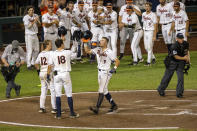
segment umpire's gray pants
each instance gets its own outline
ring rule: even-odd
[[[176,90],[176,94],[178,95],[179,94],[183,94],[184,90],[184,75],[183,71],[184,67],[184,63],[178,63],[178,64],[175,62],[171,62],[171,63],[169,67],[170,68],[167,68],[164,75],[158,88],[159,91],[164,91],[167,87],[173,75],[175,70],[176,70],[177,75],[178,79]]]
[[[121,31],[120,32],[120,53],[124,53],[125,45],[127,38],[128,34],[129,36],[130,44],[132,42],[133,36],[133,29],[129,28],[123,27]]]

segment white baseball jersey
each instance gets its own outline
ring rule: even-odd
[[[97,13],[99,12],[94,12],[92,9],[88,14],[89,19],[91,23],[91,27],[101,26],[101,24],[96,24],[92,21],[96,21],[94,20],[98,21],[99,14]]]
[[[37,14],[33,14],[33,16],[32,17],[27,14],[27,15],[24,16],[23,20],[25,28],[25,34],[32,35],[39,33],[38,32],[38,28],[37,23],[34,23],[32,27],[30,28],[28,27],[30,23],[32,23],[35,19],[35,18],[39,16]]]
[[[133,12],[130,16],[128,13],[123,13],[122,19],[122,23],[126,24],[127,25],[131,25],[136,24],[135,27],[134,31],[135,30],[141,29],[141,26],[137,15]]]
[[[163,6],[161,6],[161,4],[157,6],[156,13],[158,17],[159,15],[160,19],[159,23],[162,24],[166,24],[172,22],[172,15],[173,9],[169,3],[168,3]]]
[[[119,16],[123,16],[123,13],[128,11],[126,11],[127,5],[127,4],[123,6],[122,6],[119,13]],[[138,6],[134,5],[131,6],[133,7],[137,10],[141,12],[141,11]]]
[[[181,10],[177,13],[174,11],[173,13],[173,17],[172,18],[175,23],[175,30],[179,30],[187,28],[186,27],[186,22],[188,19],[188,17],[185,11]]]
[[[181,10],[185,11],[185,6],[182,2],[178,2],[180,3],[180,6]],[[172,9],[174,9],[174,1],[173,1],[169,3]]]
[[[142,15],[143,29],[146,30],[152,30],[153,32],[154,28],[154,24],[158,23],[157,22],[157,18],[155,13],[151,12],[150,12],[148,15],[145,11]]]
[[[60,26],[64,26],[65,28],[70,30],[71,29],[72,21],[74,17],[72,13],[68,12],[63,10],[62,12],[61,10],[61,16],[59,17],[60,21],[59,24]]]
[[[55,14],[52,15],[52,16],[47,13],[43,15],[42,18],[42,22],[45,23],[51,23],[55,20],[59,20],[57,15]],[[53,24],[53,25],[47,28],[44,26],[44,32],[47,33],[57,33],[58,31],[58,30],[55,24]]]
[[[112,11],[110,14],[109,12],[103,13],[104,17],[104,21],[106,21],[111,20],[112,22],[112,24],[110,25],[104,25],[104,28],[107,30],[108,29],[112,30],[117,28],[118,24],[117,23],[117,13],[116,12],[112,10]]]
[[[75,54],[73,53],[69,50],[62,50],[64,49],[60,50],[60,51],[58,50],[54,51],[51,56],[49,60],[49,65],[53,65],[54,66],[54,70],[58,72],[70,72],[71,70],[71,59],[75,58],[76,56],[76,52]]]
[[[52,52],[53,51],[42,51],[38,56],[35,62],[35,64],[39,64],[40,66],[40,71],[43,72],[47,72],[49,60],[51,56]]]
[[[76,21],[82,24],[82,23],[86,23],[87,25],[87,23],[86,19],[85,19],[88,14],[89,13],[85,10],[84,10],[81,12],[78,8],[76,9],[75,9],[73,13],[74,13],[74,18],[75,16]]]
[[[106,50],[102,51],[102,48],[98,47],[96,48],[91,50],[93,54],[95,54],[97,57],[98,69],[105,70],[110,70],[110,67],[113,60],[114,62],[116,58],[114,56],[112,50],[111,51],[108,47]]]

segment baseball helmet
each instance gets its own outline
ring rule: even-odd
[[[81,30],[75,30],[73,34],[73,39],[77,41],[79,41],[83,36],[83,34]]]
[[[67,29],[63,26],[62,26],[58,28],[58,34],[60,38],[63,34],[64,37],[67,33]]]

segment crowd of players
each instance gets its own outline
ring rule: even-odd
[[[147,60],[144,65],[149,67],[157,61],[153,53],[153,48],[158,30],[158,25],[161,25],[163,37],[169,53],[172,45],[175,41],[175,35],[182,34],[185,41],[187,41],[189,23],[184,4],[175,0],[170,3],[166,3],[166,0],[160,0],[160,5],[157,6],[156,14],[151,11],[152,5],[149,1],[144,4],[145,12],[142,13],[138,6],[134,5],[132,0],[126,0],[126,5],[122,6],[118,15],[116,11],[113,10],[113,3],[107,3],[105,7],[103,4],[103,0],[85,2],[80,0],[75,3],[69,1],[66,6],[64,2],[57,5],[53,0],[48,0],[47,2],[41,4],[42,16],[42,24],[38,15],[34,13],[34,9],[31,5],[27,9],[27,13],[23,19],[25,29],[26,57],[27,67],[30,71],[35,66],[40,77],[42,86],[41,91],[40,104],[40,108],[39,112],[46,112],[45,107],[45,103],[47,88],[50,86],[51,94],[52,113],[57,113],[56,117],[61,118],[61,98],[62,86],[64,86],[68,100],[68,104],[71,112],[70,116],[74,118],[80,116],[74,112],[72,96],[72,86],[69,72],[71,71],[70,60],[76,59],[82,62],[82,57],[85,53],[90,54],[90,58],[93,62],[96,56],[97,60],[98,66],[99,95],[96,107],[91,107],[90,110],[97,114],[104,95],[111,105],[110,111],[117,110],[117,106],[112,99],[107,87],[112,74],[115,72],[120,62],[124,55],[125,45],[127,38],[129,38],[131,46],[131,50],[133,59],[131,65],[136,65],[140,62],[144,62],[139,44],[143,36],[144,38],[144,46],[147,52]],[[8,67],[14,60],[19,68],[20,64],[24,64],[24,57],[19,56],[21,55],[25,56],[23,51],[12,59],[8,58],[8,48],[6,48],[2,57],[2,62]],[[43,26],[44,42],[41,49],[42,51],[39,55],[39,51],[38,28],[39,24]],[[118,60],[117,56],[117,43],[118,35],[120,35],[120,55]],[[115,62],[115,66],[110,70],[111,63]],[[6,94],[10,97],[11,86]],[[142,20],[143,26],[142,26],[138,16],[142,16]],[[17,92],[19,92],[19,86],[14,85]],[[18,42],[14,40],[13,46],[18,44]],[[17,58],[21,58],[21,63],[17,61]],[[89,35],[87,39],[84,34]],[[54,75],[50,74],[54,71]],[[71,39],[72,41],[72,48],[71,45]],[[50,52],[51,49],[53,53]]]

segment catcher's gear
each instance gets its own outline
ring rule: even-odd
[[[111,74],[116,73],[116,69],[114,68],[113,68],[109,71]]]
[[[82,31],[81,30],[77,30],[75,31],[74,31],[73,35],[73,39],[77,41],[80,41],[83,35]]]
[[[63,26],[62,26],[58,28],[58,35],[60,38],[63,34],[64,37],[67,33],[67,29]]]

